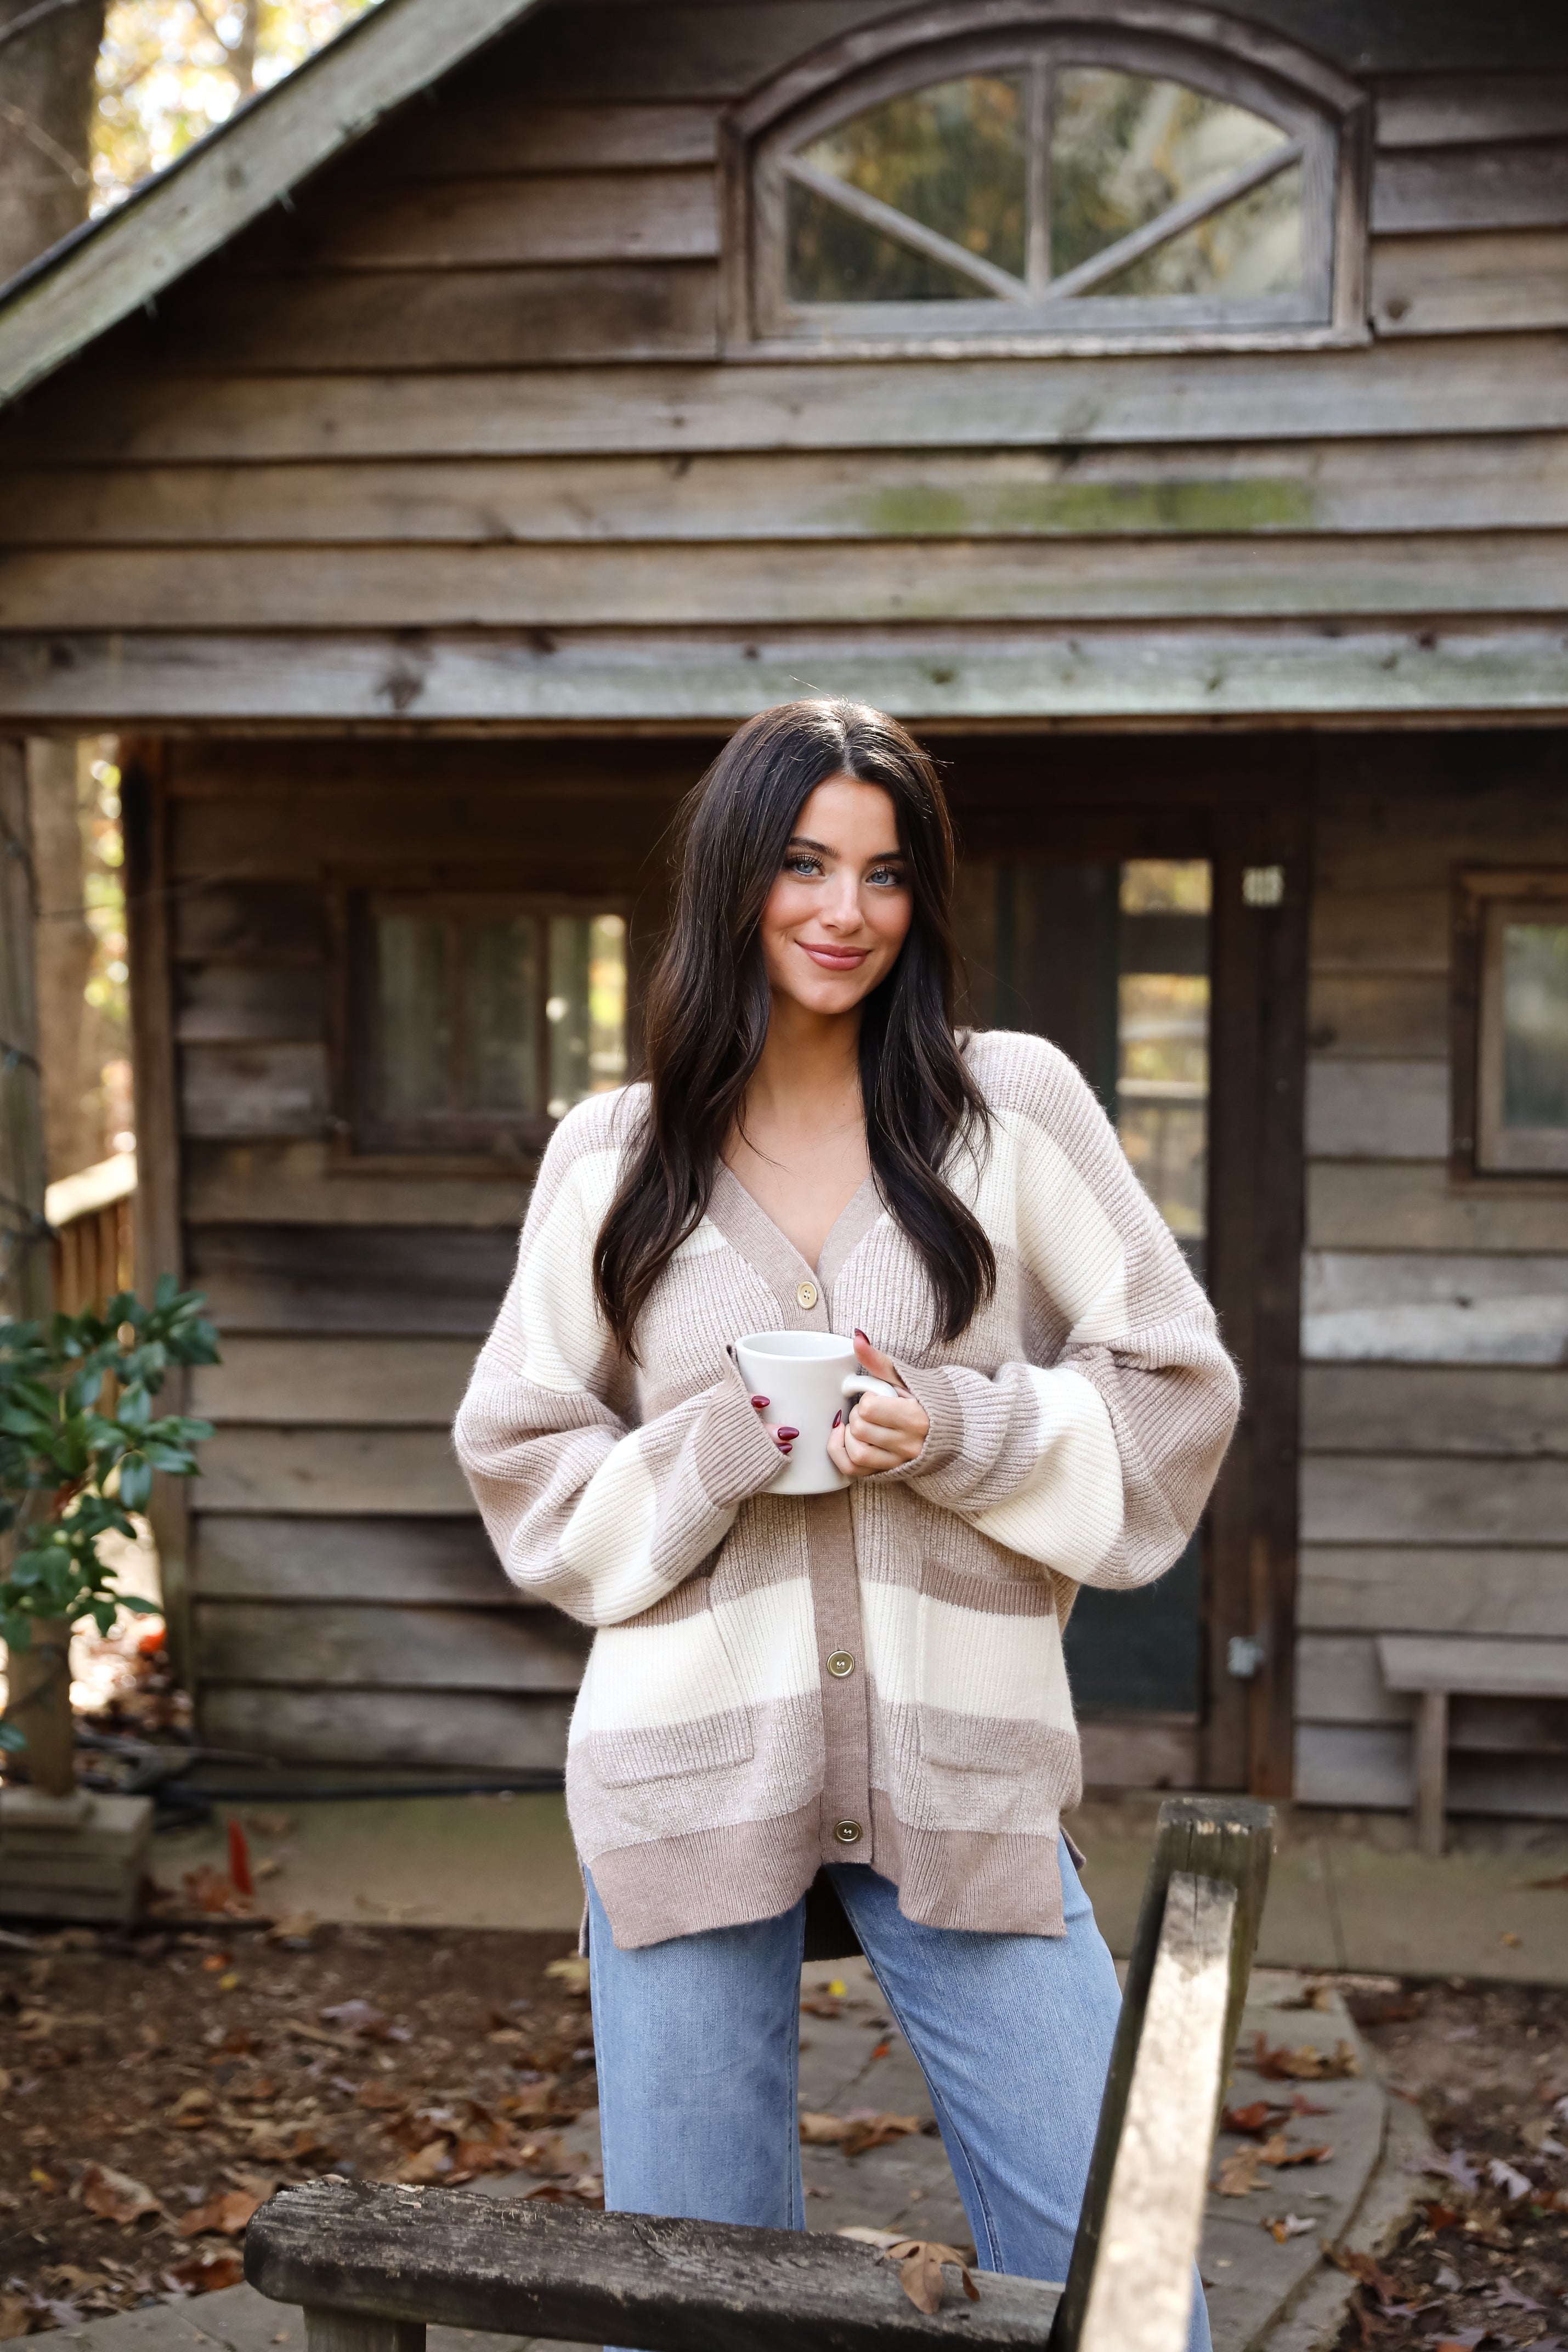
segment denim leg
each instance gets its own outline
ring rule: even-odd
[[[1113,1964],[1063,1843],[1060,1850],[1066,1932],[1062,1937],[975,1933],[921,1926],[901,1914],[894,1886],[864,1865],[832,1865],[831,1873],[892,2013],[925,2076],[982,2268],[1033,2278],[1064,2280],[1079,2215],[1120,2005]],[[1197,2286],[1188,2352],[1209,2352],[1209,2330],[1201,2286]]]
[[[608,1919],[589,1877],[591,1985],[599,2082],[606,2209],[789,2229],[804,2228],[798,2118],[799,2006],[804,1932],[804,1903],[774,1919],[678,1937],[633,1950],[617,1950]]]

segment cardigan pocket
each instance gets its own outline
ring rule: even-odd
[[[946,1769],[1017,1777],[1070,1758],[1076,1741],[1054,1598],[1050,1583],[1037,1570],[1019,1578],[968,1575],[928,1559],[923,1564],[916,1630],[915,1673],[919,1747],[923,1760]]]
[[[693,1608],[686,1590],[632,1623],[599,1629],[591,1655],[584,1688],[587,1757],[595,1776],[609,1785],[631,1785],[745,1762],[755,1753],[751,1711],[715,1612],[706,1600]]]

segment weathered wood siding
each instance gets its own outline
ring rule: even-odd
[[[1453,874],[1467,865],[1568,864],[1568,737],[1549,734],[1349,742],[1322,752],[1312,954],[1298,1710],[1298,1797],[1328,1805],[1403,1805],[1410,1801],[1413,1701],[1383,1689],[1374,1640],[1380,1631],[1568,1637],[1568,1187],[1528,1179],[1456,1183],[1449,1179],[1449,1000]],[[1568,1724],[1559,1709],[1456,1701],[1451,1803],[1459,1810],[1568,1814]]]
[[[209,740],[165,746],[162,788],[173,920],[172,999],[177,1059],[184,1274],[205,1290],[222,1334],[224,1361],[193,1376],[193,1406],[217,1424],[192,1501],[189,1612],[201,1727],[213,1742],[320,1764],[524,1769],[558,1767],[589,1636],[556,1612],[526,1605],[497,1565],[451,1452],[449,1422],[510,1273],[529,1172],[449,1175],[342,1164],[333,1154],[333,986],[329,883],[371,874],[384,886],[501,876],[546,887],[632,887],[702,748],[559,745],[250,743]]]
[[[575,4],[547,11],[347,157],[102,349],[0,423],[0,709],[119,698],[119,713],[403,719],[727,717],[824,674],[923,717],[1081,711],[1403,709],[1502,695],[1562,707],[1556,624],[1568,598],[1568,71],[1544,34],[1542,71],[1477,74],[1498,49],[1458,13],[1436,55],[1409,56],[1377,12],[1259,5],[1255,13],[1362,75],[1376,103],[1366,347],[726,362],[721,345],[717,132],[726,107],[821,40],[888,14],[886,0],[768,0],[759,6]]]

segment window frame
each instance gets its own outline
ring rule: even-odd
[[[1475,869],[1457,876],[1454,928],[1452,1173],[1461,1182],[1513,1189],[1529,1182],[1559,1197],[1568,1189],[1568,1131],[1538,1129],[1510,1135],[1501,1123],[1503,1037],[1500,943],[1503,926],[1511,918],[1555,906],[1568,922],[1568,867]]]
[[[334,1162],[360,1172],[516,1176],[534,1170],[559,1121],[547,1114],[448,1113],[415,1119],[382,1118],[373,1108],[377,1045],[373,923],[379,911],[405,911],[424,916],[502,915],[547,921],[549,917],[619,915],[626,926],[628,1075],[632,1044],[632,893],[625,889],[542,889],[493,877],[447,877],[423,888],[402,876],[359,875],[334,882],[329,896],[337,974],[331,1042]],[[548,1069],[547,974],[541,971],[536,1034],[537,1069]]]
[[[916,36],[894,25],[848,37],[791,69],[727,121],[720,143],[726,200],[725,251],[727,346],[768,356],[856,357],[981,352],[1303,346],[1368,340],[1364,263],[1371,102],[1355,83],[1272,37],[1241,37],[1234,47],[1216,45],[1213,18],[1174,5],[1154,30],[1143,7],[1091,26],[1054,0],[981,1],[922,15]],[[1084,296],[1036,302],[984,299],[913,303],[796,303],[787,294],[789,158],[832,128],[875,105],[972,71],[1017,71],[1036,63],[1045,67],[1095,66],[1170,79],[1273,120],[1303,147],[1303,285],[1300,294],[1255,298],[1245,307],[1207,297]]]

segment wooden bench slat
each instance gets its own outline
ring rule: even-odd
[[[1379,1662],[1387,1689],[1401,1692],[1444,1692],[1474,1696],[1568,1699],[1568,1642],[1531,1641],[1445,1635],[1379,1636]]]
[[[491,2200],[441,2187],[377,2185],[325,2179],[280,2191],[250,2222],[246,2240],[246,2278],[263,2294],[280,2301],[401,2323],[434,2324],[576,2343],[633,2342],[652,2352],[873,2352],[873,2347],[962,2342],[972,2352],[1006,2352],[1046,2346],[1061,2290],[1050,2284],[984,2273],[977,2305],[955,2290],[938,2315],[920,2315],[905,2297],[896,2268],[866,2247],[841,2238]]]

